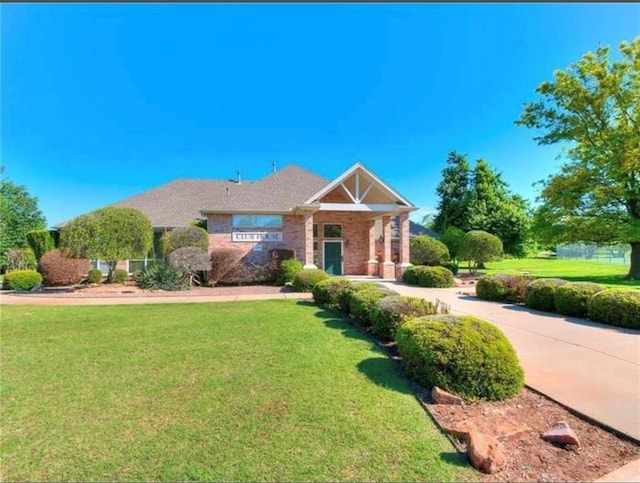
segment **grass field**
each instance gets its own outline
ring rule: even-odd
[[[486,263],[487,269],[478,273],[487,273],[510,272],[519,273],[526,271],[536,277],[545,277],[560,278],[572,281],[589,281],[613,287],[621,287],[640,288],[640,281],[633,281],[623,280],[629,269],[627,265],[590,261],[547,258],[529,258],[525,259],[507,259],[497,262]]]
[[[72,307],[2,306],[1,368],[1,480],[156,481],[160,480],[287,481],[446,481],[477,480],[476,474],[432,423],[388,358],[350,325],[308,303],[283,300],[235,303]]]

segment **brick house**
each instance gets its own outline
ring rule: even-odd
[[[116,203],[112,206],[137,208],[148,216],[154,227],[156,242],[164,231],[179,226],[185,226],[195,220],[205,220],[210,241],[210,251],[216,248],[235,248],[242,251],[243,261],[257,265],[268,264],[270,250],[276,248],[292,249],[306,268],[321,268],[332,275],[371,275],[397,279],[409,265],[409,248],[410,226],[409,213],[418,209],[359,162],[332,180],[327,180],[296,165],[290,165],[256,182],[243,182],[239,177],[234,180],[177,180]],[[130,273],[144,266],[145,260],[127,261],[126,267]]]

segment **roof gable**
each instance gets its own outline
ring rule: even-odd
[[[305,200],[304,205],[316,204],[327,200],[334,201],[337,197],[341,199],[345,199],[345,194],[349,202],[355,204],[369,203],[374,204],[389,203],[413,208],[414,205],[383,181],[361,163],[359,161],[321,189]]]

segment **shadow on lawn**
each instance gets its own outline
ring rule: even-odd
[[[441,452],[439,456],[441,460],[447,463],[455,466],[469,468],[469,463],[468,459],[464,453],[454,452]]]

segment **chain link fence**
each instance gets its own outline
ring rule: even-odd
[[[556,246],[556,259],[579,259],[596,261],[609,263],[626,264],[630,264],[630,246],[626,244],[600,246],[593,244],[578,243],[580,244],[565,244]]]

